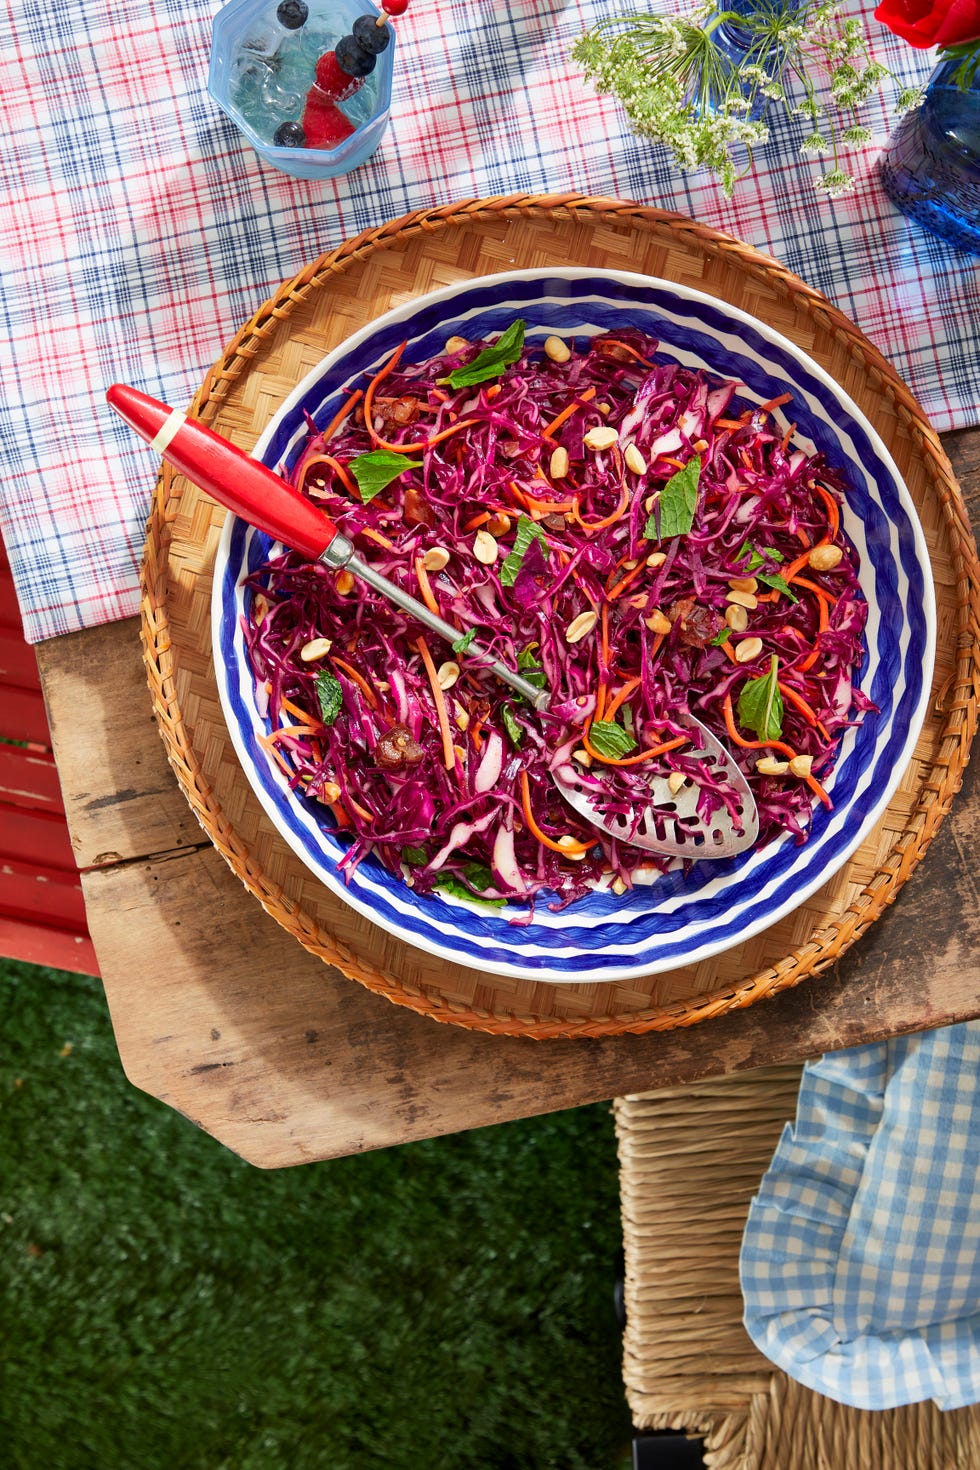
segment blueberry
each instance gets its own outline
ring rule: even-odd
[[[302,126],[297,121],[287,121],[279,126],[274,135],[273,140],[274,145],[278,147],[295,148],[305,147],[306,139]]]
[[[389,26],[385,24],[380,26],[369,16],[365,15],[357,18],[352,27],[352,33],[355,40],[363,49],[373,55],[379,54],[386,49],[390,42],[391,34]]]
[[[343,37],[336,45],[335,53],[338,64],[347,75],[358,77],[366,76],[374,70],[376,63],[376,57],[361,46],[351,34]]]
[[[296,30],[302,27],[308,19],[309,9],[304,0],[282,0],[275,11],[279,23],[288,30]]]

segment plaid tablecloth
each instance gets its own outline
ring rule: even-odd
[[[980,1022],[973,1022],[831,1054],[804,1068],[795,1124],[786,1130],[751,1207],[742,1246],[741,1271],[747,1329],[761,1351],[796,1380],[837,1401],[862,1409],[886,1409],[931,1398],[944,1410],[980,1402]]]
[[[876,142],[850,162],[860,179],[855,193],[831,202],[811,189],[812,167],[797,157],[801,136],[784,122],[731,202],[706,177],[674,173],[660,150],[632,136],[616,103],[595,97],[570,58],[571,43],[595,18],[618,8],[607,0],[417,0],[401,19],[391,126],[378,154],[352,176],[328,183],[300,182],[262,166],[205,91],[213,0],[11,1],[0,24],[0,71],[7,134],[0,156],[0,252],[4,312],[2,429],[5,462],[0,513],[29,639],[36,640],[132,614],[137,608],[138,565],[155,466],[151,456],[103,405],[109,382],[126,380],[175,405],[184,405],[226,343],[280,282],[345,237],[410,210],[456,199],[522,191],[581,191],[636,199],[696,217],[773,255],[837,303],[891,359],[941,431],[980,417],[979,263],[922,233],[893,210],[877,184],[873,163],[890,127],[886,104],[866,109]],[[869,19],[876,50],[904,81],[924,79],[931,59],[896,41]]]

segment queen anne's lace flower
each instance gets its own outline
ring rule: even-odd
[[[815,180],[815,186],[832,196],[853,187],[853,178],[840,167],[839,146],[863,146],[871,137],[870,130],[859,123],[855,112],[891,73],[869,57],[861,22],[825,0],[759,0],[749,15],[721,11],[708,0],[700,0],[686,17],[638,13],[605,18],[577,40],[572,55],[598,93],[617,97],[635,133],[665,146],[681,170],[711,169],[728,196],[752,164],[752,149],[765,143],[770,133],[761,117],[767,105],[782,105],[790,116],[804,119],[809,131],[799,149],[801,156],[831,155],[834,166]],[[720,24],[731,24],[746,38],[745,61],[738,65],[712,39]],[[899,93],[898,111],[917,105],[919,92],[907,87]],[[811,77],[825,78],[826,98],[820,96]]]

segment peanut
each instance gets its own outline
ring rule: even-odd
[[[609,426],[600,425],[588,430],[584,436],[584,443],[587,448],[598,451],[610,448],[618,442],[618,431]]]
[[[728,584],[730,589],[734,591],[739,591],[747,593],[755,593],[758,588],[758,580],[753,576],[751,577],[738,577],[730,578]]]
[[[737,590],[730,590],[726,597],[727,603],[737,605],[749,610],[755,610],[758,606],[758,600],[754,593]]]
[[[323,637],[318,637],[307,642],[300,651],[300,657],[305,662],[313,662],[325,656],[330,650],[332,646],[331,640]]]
[[[495,538],[486,531],[481,529],[476,534],[473,545],[473,552],[477,561],[484,565],[492,565],[497,558],[498,550],[498,544]]]
[[[568,451],[562,446],[557,446],[551,454],[549,468],[552,479],[562,479],[568,474],[569,466],[569,458]]]
[[[346,569],[342,569],[337,576],[335,585],[337,590],[340,595],[346,595],[353,591],[356,584],[356,579],[353,573]]]
[[[762,640],[757,637],[750,637],[743,640],[736,645],[734,650],[735,658],[738,663],[747,663],[758,657],[763,648]]]
[[[681,771],[671,771],[668,775],[667,780],[669,789],[672,794],[676,795],[686,783],[687,778]]]
[[[811,755],[806,754],[804,755],[797,755],[790,760],[788,768],[791,774],[798,777],[803,778],[807,777],[811,774],[813,759]]]
[[[598,619],[598,614],[595,610],[589,609],[576,616],[568,625],[565,632],[566,642],[571,643],[576,643],[585,637],[594,627]]]
[[[426,551],[422,559],[422,566],[427,571],[441,571],[447,566],[450,559],[450,554],[448,550],[442,547],[433,547]]]
[[[647,466],[646,460],[635,444],[631,443],[627,447],[624,454],[624,459],[627,469],[638,475],[646,474]]]
[[[549,359],[557,363],[564,363],[570,360],[571,352],[565,341],[555,335],[551,335],[544,342],[544,352]]]
[[[449,337],[445,344],[444,351],[448,354],[455,354],[466,348],[469,344],[467,340],[457,335]]]
[[[748,612],[745,607],[735,604],[730,604],[726,610],[725,617],[726,625],[735,632],[744,632],[748,625]]]
[[[665,634],[670,632],[672,625],[670,621],[662,611],[656,609],[643,620],[649,630],[658,634]]]
[[[771,756],[766,756],[756,761],[756,770],[763,775],[777,776],[786,774],[789,769],[789,762],[781,761]]]
[[[663,565],[667,558],[665,553],[658,551],[650,553],[646,560],[647,567],[652,568],[657,568]]]
[[[843,557],[843,552],[840,547],[830,544],[821,544],[811,550],[808,557],[809,566],[816,571],[829,571],[838,566]]]
[[[486,528],[489,533],[495,537],[499,537],[505,534],[511,527],[511,518],[505,513],[499,512],[493,514],[487,524]]]
[[[450,660],[442,663],[437,670],[437,681],[442,690],[449,690],[456,682],[460,675],[460,665],[454,661]]]

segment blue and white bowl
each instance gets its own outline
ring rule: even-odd
[[[659,339],[661,355],[745,384],[741,400],[747,407],[791,390],[797,444],[845,471],[850,486],[842,526],[860,554],[860,583],[869,606],[865,656],[856,681],[882,711],[845,733],[829,789],[835,809],[816,805],[809,840],[800,847],[789,836],[734,860],[697,863],[686,876],[677,870],[621,896],[597,891],[556,914],[541,900],[529,925],[508,922],[527,915],[517,907],[489,911],[443,895],[418,895],[374,860],[363,861],[347,882],[337,866],[345,848],[323,821],[322,808],[289,790],[280,770],[258,739],[270,726],[258,710],[240,624],[246,601],[242,581],[269,557],[270,538],[229,516],[218,551],[213,594],[213,639],[220,696],[235,749],[257,796],[283,838],[325,885],[352,907],[408,944],[480,971],[536,980],[591,983],[665,971],[715,955],[759,932],[798,906],[844,864],[883,813],[911,757],[929,696],[935,645],[934,595],[927,550],[910,496],[882,440],[843,390],[792,342],[737,308],[672,282],[620,272],[549,268],[478,278],[428,294],[382,316],[331,353],[292,393],[257,444],[255,454],[271,467],[292,467],[307,436],[306,414],[325,424],[339,407],[345,385],[377,370],[404,338],[408,362],[437,354],[452,334],[474,339],[501,332],[516,317],[524,318],[531,343],[553,334],[580,338],[633,325]]]

